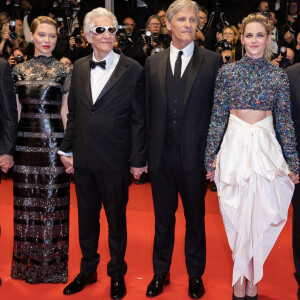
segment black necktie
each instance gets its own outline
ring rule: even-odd
[[[105,69],[106,63],[106,61],[105,60],[98,62],[92,61],[94,60],[89,60],[90,68],[93,69],[97,66],[99,66],[103,69]]]
[[[181,57],[183,54],[183,52],[181,51],[179,51],[178,54],[176,62],[175,61],[174,76],[176,84],[178,84],[180,80],[181,76],[181,71],[182,61]]]

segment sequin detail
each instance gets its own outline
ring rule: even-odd
[[[287,75],[279,68],[269,63],[265,58],[253,59],[246,56],[239,61],[229,64],[223,66],[219,71],[216,81],[213,110],[209,130],[205,159],[205,166],[207,170],[212,170],[212,165],[214,158],[218,151],[227,126],[230,110],[237,109],[247,109],[267,111],[272,111],[275,121],[275,129],[279,136],[285,158],[291,170],[299,175],[299,159],[296,150],[296,141],[290,106],[290,100],[289,83]]]
[[[65,172],[65,168],[63,167],[47,167],[29,166],[15,165],[14,168],[14,172],[18,173],[29,174],[60,174]]]
[[[45,119],[61,119],[61,115],[59,114],[55,114],[39,113],[21,113],[21,118],[28,118]]]
[[[40,133],[30,132],[18,132],[17,135],[19,137],[39,138],[62,138],[64,137],[64,133],[60,132],[56,133],[57,132],[50,132],[48,133],[44,132]]]

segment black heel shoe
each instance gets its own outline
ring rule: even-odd
[[[247,296],[246,294],[245,299],[246,300],[257,300],[258,296],[259,295],[251,296]]]

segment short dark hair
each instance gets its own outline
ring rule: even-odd
[[[203,6],[199,6],[199,13],[201,11],[205,13],[208,18],[208,10]]]

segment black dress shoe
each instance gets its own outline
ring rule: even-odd
[[[190,277],[189,280],[189,288],[188,295],[193,299],[197,299],[201,298],[204,294],[205,290],[204,289],[203,281],[202,281],[201,277]]]
[[[110,295],[111,299],[122,299],[126,294],[126,287],[124,279],[124,276],[117,276],[111,278],[111,284]]]
[[[147,297],[154,297],[162,293],[163,291],[163,287],[169,284],[170,282],[170,273],[168,272],[165,276],[159,275],[154,275],[153,279],[152,280],[148,286],[146,294]]]
[[[97,280],[97,272],[94,272],[93,274],[87,275],[81,273],[66,287],[63,292],[64,295],[71,295],[79,292],[82,291],[85,286],[86,285],[95,283]]]

